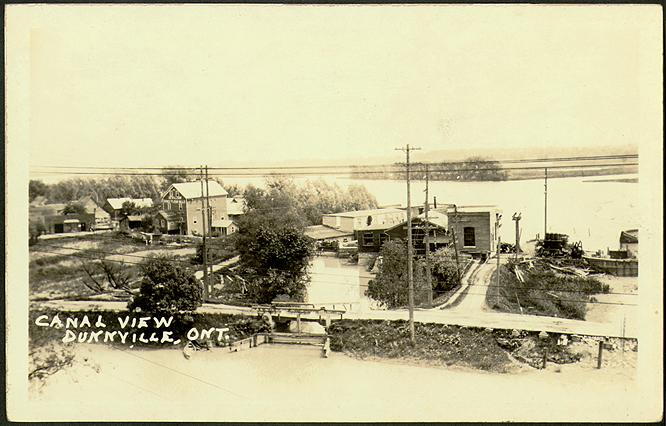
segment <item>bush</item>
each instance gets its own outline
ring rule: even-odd
[[[135,296],[128,306],[130,312],[139,309],[143,312],[163,314],[171,314],[186,311],[193,311],[202,304],[202,288],[194,276],[185,269],[174,264],[173,258],[162,256],[149,259],[141,265],[141,271],[143,275],[139,294]]]
[[[40,221],[35,221],[29,220],[29,246],[36,244],[38,241],[39,236],[40,236],[46,232],[46,228],[44,224]]]

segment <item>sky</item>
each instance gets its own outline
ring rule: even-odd
[[[377,157],[402,158],[394,148],[408,143],[422,148],[421,156],[435,150],[540,147],[616,147],[650,142],[645,129],[656,118],[651,114],[661,82],[661,10],[655,6],[338,6],[223,5],[119,6],[9,6],[9,36],[23,37],[28,70],[29,165],[122,166],[277,164],[299,160],[310,164]]]

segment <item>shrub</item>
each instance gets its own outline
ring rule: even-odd
[[[173,259],[165,256],[150,258],[141,265],[142,280],[139,294],[135,296],[128,306],[129,310],[133,311],[139,308],[142,312],[171,314],[186,311],[193,311],[202,304],[202,288],[194,276],[185,269],[174,264]]]

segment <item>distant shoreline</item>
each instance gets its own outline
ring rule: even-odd
[[[622,167],[606,168],[595,170],[572,170],[548,169],[548,179],[567,178],[572,178],[597,177],[638,174],[638,169],[633,165],[628,167]],[[430,181],[463,182],[495,182],[520,181],[542,179],[544,178],[544,172],[531,170],[528,172],[523,171],[519,172],[513,172],[507,169],[508,175],[505,179],[480,179],[476,180],[452,179],[443,179],[436,177],[430,177]],[[349,175],[349,179],[377,180],[404,180],[389,176],[374,174],[353,173]],[[586,180],[583,182],[609,182],[638,183],[638,177],[611,177],[606,179],[594,179]],[[412,180],[420,180],[413,177]]]
[[[586,180],[582,182],[587,183],[594,183],[607,182],[628,183],[639,183],[639,179],[637,178],[616,178],[614,179],[604,179]]]

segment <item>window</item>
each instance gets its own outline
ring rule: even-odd
[[[383,245],[388,239],[388,235],[384,233],[382,233],[379,235],[380,239],[380,245]]]
[[[374,237],[373,233],[364,233],[363,236],[363,242],[364,246],[373,246],[374,244]]]
[[[182,210],[183,204],[182,203],[178,203],[179,209],[181,212]]]
[[[464,240],[463,245],[465,247],[474,247],[475,245],[475,229],[472,227],[464,227],[463,230],[464,237],[463,240]]]

